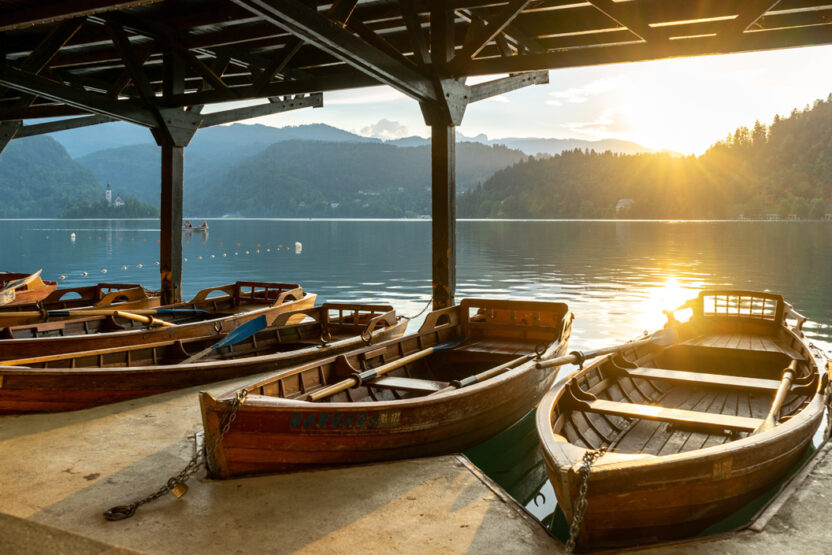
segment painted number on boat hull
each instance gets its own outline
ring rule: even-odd
[[[289,429],[349,429],[394,427],[400,424],[400,411],[387,411],[368,414],[364,412],[356,413],[350,412],[346,413],[338,412],[330,413],[326,412],[316,413],[292,413],[289,424]]]

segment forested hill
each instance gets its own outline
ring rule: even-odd
[[[0,197],[3,201],[0,205],[0,218],[58,217],[68,203],[91,199],[103,195],[103,189],[91,171],[82,167],[69,157],[65,149],[55,140],[44,135],[13,140],[0,155]]]
[[[660,218],[683,219],[753,217],[771,213],[817,218],[832,210],[832,97],[826,100],[820,100],[801,111],[795,110],[786,118],[776,117],[770,127],[758,123],[751,129],[743,127],[699,157],[674,158],[664,154],[624,155],[575,150],[545,159],[528,159],[498,172],[480,186],[460,197],[457,214],[461,217],[561,218],[615,217],[616,204],[623,199],[633,199],[618,216],[638,218]]]
[[[272,145],[262,152],[243,161],[222,174],[211,186],[186,189],[185,210],[205,216],[237,215],[255,217],[411,217],[430,213],[430,150],[428,146],[398,147],[381,143],[338,143],[299,141],[285,141]],[[460,192],[475,186],[498,170],[526,158],[524,153],[501,146],[488,146],[477,143],[459,143],[456,147],[457,188]]]

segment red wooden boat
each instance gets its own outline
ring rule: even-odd
[[[240,342],[209,351],[204,357],[193,360],[195,354],[223,339],[225,335],[164,341],[145,345],[104,349],[86,352],[43,356],[0,363],[0,414],[12,414],[76,410],[242,376],[281,369],[314,359],[329,356],[402,335],[407,324],[406,320],[397,318],[393,309],[387,305],[325,304],[319,307],[279,314],[271,325]]]
[[[166,313],[163,319],[174,326],[151,327],[132,319],[112,314],[82,317],[0,329],[0,360],[27,358],[48,354],[58,354],[120,347],[198,337],[215,336],[226,333],[247,321],[262,315],[270,319],[280,313],[313,307],[316,294],[305,293],[298,284],[240,281],[232,284],[202,290],[189,302],[163,306],[150,312]]]
[[[576,539],[579,547],[588,548],[642,544],[691,536],[733,513],[775,485],[800,460],[822,420],[827,392],[828,375],[820,370],[799,329],[804,320],[778,295],[746,291],[706,291],[683,307],[694,311],[690,321],[678,324],[672,317],[665,328],[647,340],[635,342],[573,374],[563,387],[548,393],[537,408],[536,421],[544,462],[567,522],[572,522],[578,501],[585,455],[600,456],[590,466],[586,511]]]
[[[466,299],[459,305],[430,313],[417,333],[339,356],[320,359],[282,372],[216,398],[207,393],[200,393],[210,475],[222,478],[238,475],[295,470],[304,468],[446,454],[466,449],[510,426],[529,411],[551,385],[556,371],[537,369],[535,358],[561,355],[566,348],[571,329],[572,315],[564,303]],[[220,431],[234,414],[233,423],[224,435]]]

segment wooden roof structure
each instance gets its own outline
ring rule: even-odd
[[[168,299],[177,298],[181,259],[181,198],[183,149],[198,128],[323,104],[322,93],[381,84],[391,86],[419,102],[433,136],[434,299],[439,307],[453,299],[454,228],[454,126],[461,123],[467,104],[532,84],[547,83],[549,69],[828,44],[832,42],[832,4],[816,0],[308,0],[0,0],[0,152],[11,139],[118,120],[150,127],[162,149],[162,287]],[[268,99],[252,106],[202,113],[206,105]],[[467,76],[509,74],[483,83],[465,85]]]

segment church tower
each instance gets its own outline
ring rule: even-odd
[[[107,202],[108,206],[112,206],[112,193],[111,188],[109,183],[108,182],[105,193],[105,198]]]

